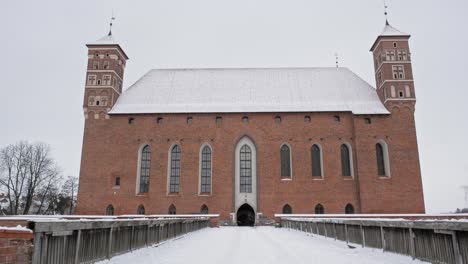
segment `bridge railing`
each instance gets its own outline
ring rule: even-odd
[[[209,227],[209,217],[193,217],[189,218],[145,219],[109,219],[53,220],[37,220],[28,223],[34,234],[34,247],[32,259],[32,264],[93,263],[100,260],[109,259],[114,256],[159,243],[202,228]]]
[[[419,259],[433,263],[443,263],[468,264],[468,220],[422,220],[418,221],[399,219],[374,219],[318,218],[307,219],[303,218],[289,218],[284,215],[281,218],[281,225],[284,227],[327,237],[337,240],[345,241],[347,243],[361,245],[365,247],[382,249],[384,251],[396,253],[411,256],[415,259]]]

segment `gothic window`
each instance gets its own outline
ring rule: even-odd
[[[243,145],[240,150],[240,193],[252,193],[252,153],[251,148],[247,145]]]
[[[212,161],[212,155],[211,150],[209,146],[204,146],[201,153],[201,165],[200,174],[201,172],[200,179],[200,193],[203,194],[207,194],[211,193],[211,185]]]
[[[351,153],[349,148],[346,144],[342,144],[341,147],[341,158],[342,172],[342,176],[352,176],[351,167]]]
[[[103,69],[104,68],[105,69],[109,69],[109,61],[104,61]]]
[[[290,205],[289,204],[285,204],[287,205],[284,205],[282,210],[282,214],[292,214],[292,209]]]
[[[280,151],[281,165],[281,177],[291,177],[291,155],[289,146],[285,144],[284,143],[281,147]]]
[[[98,70],[99,68],[99,62],[95,61],[93,64],[93,68],[94,70]]]
[[[376,144],[376,154],[377,168],[377,172],[379,176],[390,176],[389,164],[388,149],[387,144],[383,141]]]
[[[204,204],[201,208],[200,211],[201,214],[208,214],[209,212],[209,207],[208,209],[207,205]]]
[[[398,60],[401,61],[407,61],[407,54],[406,50],[399,50],[398,53]]]
[[[145,209],[143,205],[139,205],[137,210],[137,214],[140,215],[145,215]]]
[[[315,206],[315,214],[324,214],[325,212],[325,208],[322,206],[324,205],[318,204]]]
[[[353,205],[349,204],[347,204],[345,208],[345,214],[354,214],[354,209]]]
[[[180,146],[176,145],[172,148],[171,152],[170,173],[170,178],[169,193],[179,193],[180,181],[181,160],[181,151]]]
[[[103,78],[103,85],[105,85],[110,86],[111,84],[111,76],[109,75],[104,75]]]
[[[172,204],[171,204],[168,210],[168,214],[171,215],[176,215],[176,207]]]
[[[321,150],[319,146],[314,144],[311,149],[312,161],[312,176],[317,177],[321,177],[322,175],[322,164]]]
[[[149,145],[147,145],[142,148],[140,156],[140,160],[139,181],[139,193],[148,193],[149,189],[150,166],[151,158],[151,150]]]
[[[88,78],[87,84],[90,85],[94,86],[95,84],[96,86],[96,75],[89,75]]]
[[[402,65],[398,65],[396,66],[392,66],[393,78],[394,79],[404,79],[405,77],[404,71],[404,67]]]
[[[386,61],[394,61],[395,59],[395,52],[393,51],[386,51]]]
[[[395,86],[392,85],[391,88],[391,97],[396,97],[396,90]]]
[[[114,215],[114,208],[111,204],[107,206],[106,211],[106,215]]]

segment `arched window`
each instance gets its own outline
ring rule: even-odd
[[[353,205],[349,204],[347,204],[345,208],[345,214],[354,214],[354,209]]]
[[[282,213],[285,214],[292,214],[292,209],[290,205],[288,204],[287,204],[283,206]]]
[[[176,145],[172,148],[171,152],[170,173],[170,179],[169,192],[172,193],[179,193],[180,179],[180,171],[181,167],[180,165],[181,155],[181,151],[180,146]]]
[[[137,210],[137,214],[141,215],[145,215],[145,209],[143,205],[139,205]]]
[[[201,208],[200,211],[201,214],[208,214],[209,213],[209,209],[208,209],[207,205],[204,204]]]
[[[291,155],[289,146],[285,144],[284,143],[281,147],[280,151],[281,163],[281,177],[291,177]]]
[[[172,204],[171,204],[168,210],[168,214],[171,215],[176,215],[176,207]]]
[[[139,193],[147,193],[149,190],[150,165],[151,161],[151,149],[149,145],[147,145],[142,148],[140,156],[140,160],[139,179]]]
[[[311,149],[312,161],[312,176],[321,177],[322,175],[322,159],[321,150],[319,146],[317,145],[313,145]]]
[[[107,206],[106,211],[106,215],[114,215],[114,208],[111,204]]]
[[[200,183],[200,193],[203,194],[207,194],[211,193],[211,189],[212,159],[212,155],[211,150],[209,146],[204,146],[201,153]]]
[[[324,214],[325,212],[325,210],[323,206],[324,205],[318,204],[315,206],[315,214]]]
[[[341,156],[342,172],[342,176],[352,176],[351,165],[351,153],[349,148],[346,144],[342,144],[341,147]]]
[[[240,150],[240,193],[252,193],[252,153],[251,148],[247,145],[243,145]]]
[[[388,152],[388,148],[385,142],[384,143],[383,141],[376,144],[376,152],[377,170],[378,176],[390,176],[390,170]]]

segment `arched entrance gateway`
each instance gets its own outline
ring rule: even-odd
[[[238,209],[237,214],[237,225],[240,226],[254,226],[255,222],[255,213],[253,209],[250,205],[246,204],[244,204]]]

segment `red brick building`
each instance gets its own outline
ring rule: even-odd
[[[169,214],[220,213],[222,220],[249,224],[253,221],[272,220],[274,213],[425,213],[414,116],[416,102],[409,45],[410,35],[401,32],[387,24],[371,48],[377,82],[376,89],[345,68],[198,69],[153,69],[123,92],[122,87],[127,55],[111,34],[88,45],[88,63],[84,102],[85,123],[77,214]]]

